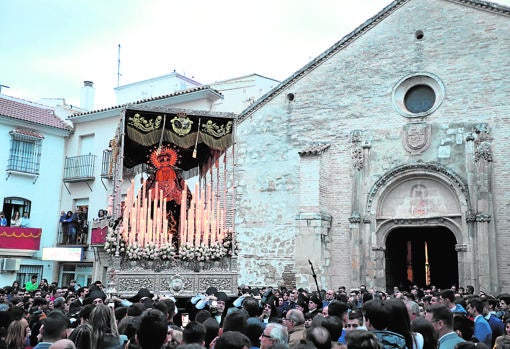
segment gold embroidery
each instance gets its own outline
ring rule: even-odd
[[[219,126],[212,121],[213,120],[208,120],[206,124],[202,125],[202,131],[211,135],[215,137],[222,137],[230,133],[231,131],[232,125],[232,121],[229,121],[227,124]]]
[[[172,130],[180,136],[184,136],[188,134],[191,130],[193,123],[184,113],[180,113],[171,120]]]
[[[153,120],[148,120],[143,117],[138,113],[137,113],[133,115],[135,116],[129,118],[129,125],[131,125],[140,130],[147,132],[155,130],[159,128],[161,124],[163,117],[159,115]]]
[[[0,233],[0,237],[4,237],[13,238],[11,237],[18,238],[40,238],[40,237],[42,233],[40,230],[38,233],[25,233],[23,232],[19,233],[18,231],[18,234],[14,231],[11,233],[10,234],[4,231]]]

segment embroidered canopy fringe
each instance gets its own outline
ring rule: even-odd
[[[151,146],[156,144],[160,141],[161,131],[157,129],[147,133],[141,132],[132,127],[127,127],[127,134],[129,139],[145,147]],[[186,149],[195,145],[197,135],[197,131],[184,136],[180,136],[168,129],[164,131],[163,138],[165,142],[172,143],[182,148]],[[218,139],[201,131],[198,138],[199,143],[203,143],[212,148],[218,150],[224,150],[232,145],[232,134],[228,134]]]

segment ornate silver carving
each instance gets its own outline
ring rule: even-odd
[[[154,290],[155,288],[154,280],[151,278],[147,278],[142,275],[138,277],[120,277],[120,275],[117,283],[120,290],[123,290],[129,292],[133,292],[135,293],[142,288],[146,288],[150,290]]]
[[[199,283],[198,286],[199,290],[206,290],[208,287],[213,286],[217,288],[219,290],[230,290],[232,287],[232,281],[233,280],[225,278],[205,277],[199,279]]]

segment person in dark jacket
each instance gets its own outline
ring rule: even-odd
[[[400,334],[387,330],[392,317],[392,309],[391,305],[380,299],[372,299],[363,304],[363,311],[365,319],[365,324],[368,330],[374,334],[384,349],[407,349],[405,338]]]

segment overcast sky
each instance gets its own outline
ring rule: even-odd
[[[126,84],[166,74],[175,70],[202,83],[208,83],[253,73],[281,80],[285,79],[390,3],[390,0],[207,0],[6,0],[0,2],[0,84],[10,86],[1,90],[5,94],[31,100],[47,97],[64,98],[68,104],[79,105],[80,89],[84,80],[94,81],[96,108],[116,105],[113,88],[117,86],[118,48],[120,43],[120,85]],[[499,0],[501,4],[510,0]]]

